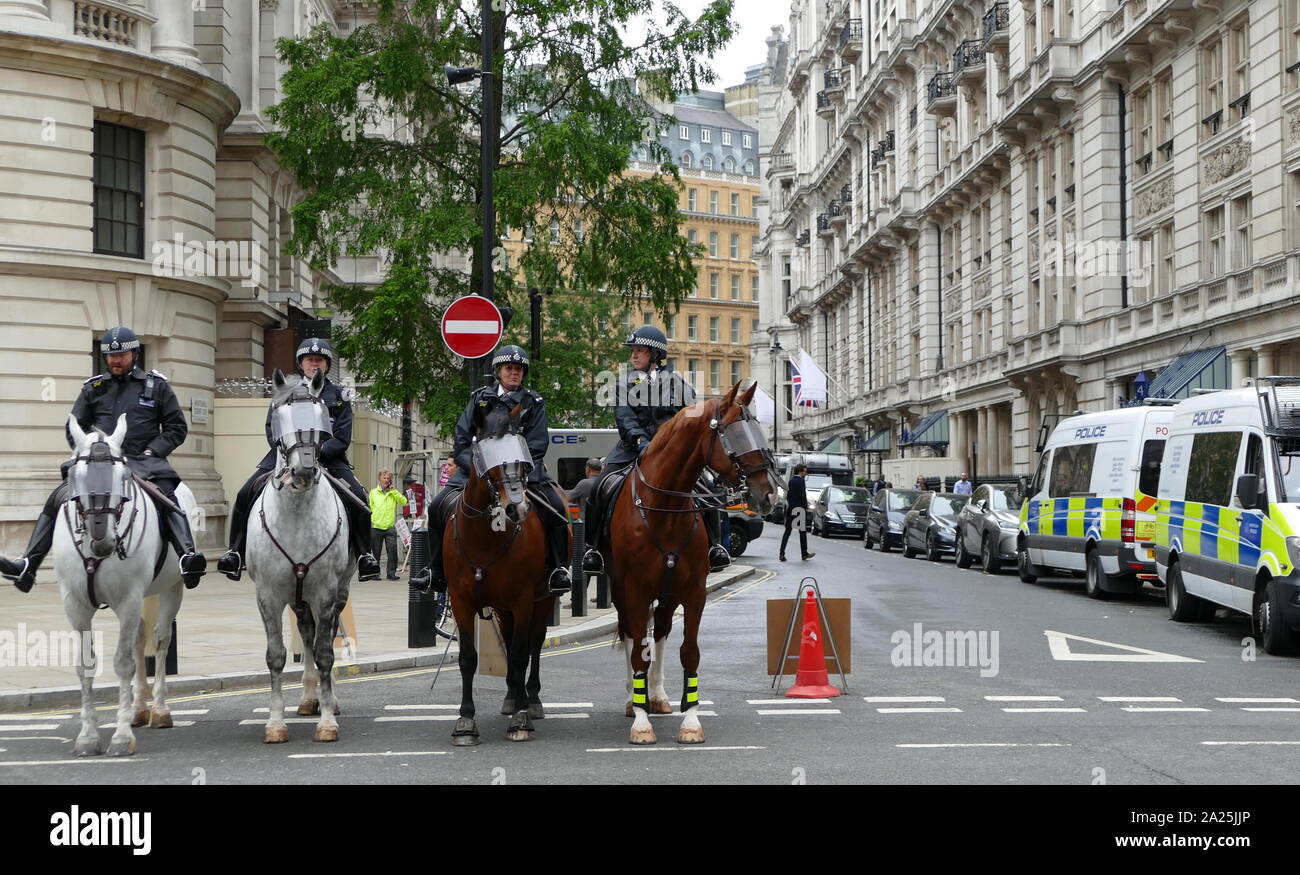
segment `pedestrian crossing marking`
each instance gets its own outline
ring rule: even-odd
[[[749,705],[790,705],[813,704],[828,704],[832,701],[828,698],[792,699],[781,699],[756,699],[746,700]]]
[[[1129,705],[1124,707],[1122,710],[1132,713],[1161,712],[1207,712],[1212,709],[1201,707],[1164,707],[1156,706],[1154,707]]]
[[[784,715],[836,715],[841,713],[840,709],[756,709],[756,713],[761,716]]]
[[[991,702],[1046,702],[1063,701],[1063,697],[1055,696],[1009,695],[1011,696],[985,696],[984,699]]]
[[[1004,707],[1001,710],[1007,713],[1086,713],[1086,709],[1079,707]]]
[[[320,718],[316,717],[285,717],[280,721],[286,724],[316,724],[320,722]],[[238,725],[266,725],[267,719],[261,719],[253,718],[240,720]]]
[[[961,709],[954,707],[898,707],[896,708],[887,707],[883,708],[877,708],[878,713],[887,714],[928,713],[961,713]]]
[[[905,703],[944,702],[944,697],[934,696],[880,696],[876,697],[864,697],[864,701],[871,703],[880,703],[884,704]]]
[[[1147,696],[1149,697],[1131,696],[1110,696],[1112,697],[1098,696],[1099,701],[1114,703],[1166,702],[1176,703],[1183,701],[1179,698],[1175,697]]]
[[[0,731],[25,731],[52,730],[61,728],[57,723],[44,723],[42,724],[0,724]]]
[[[1204,661],[1129,645],[1119,644],[1046,629],[1043,634],[1048,638],[1049,649],[1053,658],[1059,661],[1138,662],[1202,663]],[[1071,651],[1068,641],[1079,641],[1124,652],[1121,653],[1075,653]]]
[[[1296,699],[1287,697],[1261,698],[1237,697],[1220,697],[1215,700],[1223,703],[1244,704],[1300,704]]]

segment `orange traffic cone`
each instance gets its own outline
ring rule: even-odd
[[[842,691],[829,683],[820,629],[818,607],[811,589],[806,597],[798,668],[795,684],[785,692],[785,696],[795,698],[827,698],[840,696]]]

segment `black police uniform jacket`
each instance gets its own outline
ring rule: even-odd
[[[119,415],[126,414],[127,434],[122,447],[128,466],[144,479],[180,479],[178,475],[166,460],[167,456],[186,439],[188,428],[185,416],[174,393],[164,376],[155,371],[146,372],[137,367],[119,377],[106,373],[86,380],[71,412],[84,431],[96,428],[107,434],[115,432]],[[65,428],[65,435],[70,447],[76,448],[70,430]],[[153,456],[143,455],[146,449],[152,450]]]
[[[652,380],[646,373],[639,371],[631,372],[616,398],[615,417],[621,440],[605,459],[606,466],[620,467],[637,459],[639,442],[651,440],[659,428],[684,408],[695,402],[694,391],[682,376],[664,364]]]
[[[483,403],[487,408],[484,413],[490,413],[493,406],[500,405],[508,412],[522,402],[523,406],[520,415],[520,429],[531,454],[533,465],[528,478],[528,484],[535,486],[552,482],[543,463],[549,444],[548,420],[543,397],[535,391],[524,387],[498,395],[498,385],[480,387],[472,392],[468,404],[456,424],[454,432],[453,455],[457,470],[448,481],[448,486],[462,487],[466,484],[471,467],[471,447],[474,424],[475,407]]]
[[[325,404],[331,420],[331,435],[321,446],[319,457],[321,464],[333,474],[340,468],[351,469],[346,454],[350,445],[353,423],[353,409],[351,403],[344,398],[341,390],[326,377],[319,397]],[[265,427],[266,440],[271,448],[257,467],[264,471],[274,470],[279,463],[279,449],[271,435],[271,411],[268,405]]]

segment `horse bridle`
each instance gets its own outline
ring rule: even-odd
[[[521,468],[521,484],[526,491],[527,478],[532,467],[531,454],[522,435],[517,432],[511,432],[501,438],[514,437],[525,459],[507,458],[506,452],[497,453],[497,446],[488,446],[475,435],[471,445],[471,464],[477,477],[487,480],[496,498],[494,503],[500,507],[500,487],[491,475],[491,471],[507,464],[518,464]],[[508,553],[523,528],[525,517],[512,524],[513,531],[510,536],[486,564],[473,563],[465,552],[459,529],[459,518],[462,512],[469,519],[481,518],[490,512],[492,503],[480,510],[471,505],[466,497],[467,490],[463,490],[457,501],[463,511],[453,512],[451,519],[453,537],[462,558],[473,570],[475,582],[481,582],[487,569]],[[492,438],[487,441],[496,441],[500,438]]]
[[[132,477],[128,476],[129,485],[120,494],[115,506],[110,506],[114,492],[92,492],[87,495],[89,507],[83,505],[81,493],[73,495],[71,500],[64,503],[63,512],[66,524],[73,535],[72,541],[87,575],[88,600],[98,610],[108,606],[98,600],[95,590],[95,578],[102,559],[86,555],[82,548],[82,542],[87,531],[93,529],[96,519],[104,519],[105,529],[111,528],[115,539],[114,551],[121,560],[129,558],[130,552],[127,547],[133,531],[140,504],[139,498],[140,490]],[[74,466],[81,462],[100,465],[126,463],[125,456],[114,456],[108,441],[101,439],[91,444],[87,454],[73,457]],[[124,530],[119,529],[123,508],[128,499],[131,503],[131,512]],[[75,525],[69,508],[75,502],[77,509]],[[106,518],[111,515],[114,522],[109,526]],[[88,526],[87,517],[92,518]]]
[[[277,442],[280,457],[283,464],[273,481],[273,486],[278,490],[286,486],[282,481],[283,474],[289,470],[289,459],[295,450],[300,451],[300,456],[303,466],[312,470],[312,482],[319,478],[320,467],[318,458],[323,432],[318,429],[293,429],[293,443],[286,446],[283,435]],[[285,400],[274,406],[273,412],[287,404],[308,403],[324,407],[324,403],[320,398],[304,392],[299,387]],[[325,421],[329,421],[328,412],[323,414]]]

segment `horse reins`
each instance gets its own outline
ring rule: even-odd
[[[109,604],[99,601],[95,588],[95,579],[103,559],[86,556],[82,549],[81,540],[86,532],[85,521],[88,512],[82,506],[78,495],[64,503],[63,513],[70,532],[74,535],[72,540],[87,576],[87,597],[95,611],[106,608]],[[126,499],[115,509],[92,510],[88,513],[99,513],[112,514],[115,522],[112,528],[115,538],[114,551],[121,560],[129,558],[130,553],[126,546],[134,529],[134,523],[139,510],[139,497],[141,490],[132,477],[130,485],[131,497]],[[116,525],[121,521],[122,505],[130,500],[132,507],[125,530],[119,530]],[[70,507],[72,503],[77,503],[77,522],[74,528]],[[90,461],[91,456],[76,456],[73,461]],[[108,461],[125,463],[124,457],[110,457]],[[144,537],[142,531],[141,544]]]
[[[306,607],[302,597],[304,581],[313,564],[323,556],[333,545],[339,536],[341,530],[342,514],[338,516],[334,534],[321,551],[309,561],[305,563],[296,562],[277,540],[267,525],[264,509],[259,507],[259,514],[263,528],[273,544],[290,563],[295,577],[295,597],[294,602],[291,606],[295,614],[301,616],[302,612]]]

